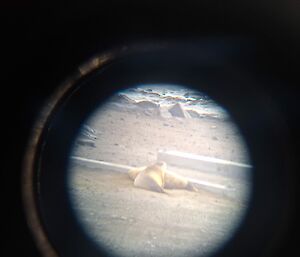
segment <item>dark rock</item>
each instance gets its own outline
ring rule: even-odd
[[[127,96],[123,94],[118,94],[114,96],[111,99],[112,102],[115,102],[119,104],[133,104],[136,102]]]

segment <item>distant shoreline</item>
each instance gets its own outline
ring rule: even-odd
[[[226,110],[205,95],[203,95],[195,91],[186,89],[174,90],[169,90],[165,88],[158,90],[146,87],[139,88],[134,88],[127,90],[119,92],[118,96],[122,97],[123,96],[127,97],[129,101],[139,102],[142,101],[147,101],[152,102],[164,108],[169,108],[178,103],[180,103],[185,110],[195,112],[199,114],[199,116],[208,116],[216,118],[221,118],[228,119],[229,115]]]

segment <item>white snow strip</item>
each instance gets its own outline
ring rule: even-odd
[[[200,172],[205,172],[211,174],[215,174],[227,177],[242,179],[249,179],[251,172],[252,166],[250,165],[216,158],[181,152],[177,151],[164,151],[160,150],[158,153],[157,160],[160,161],[164,161],[169,164],[187,169],[191,169],[196,170]]]
[[[85,158],[76,156],[71,156],[70,159],[77,164],[80,165],[91,168],[96,169],[102,169],[104,168],[108,170],[113,171],[125,173],[129,170],[133,168],[132,166],[118,164],[107,162],[90,159]],[[226,186],[209,182],[207,181],[192,179],[188,179],[191,181],[196,184],[203,189],[217,194],[224,195],[229,195],[230,197],[232,190],[228,189]]]

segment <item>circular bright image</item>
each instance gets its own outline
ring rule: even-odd
[[[182,85],[138,85],[117,93],[93,112],[82,127],[74,143],[68,170],[68,186],[72,207],[82,228],[88,237],[112,256],[126,257],[143,256],[171,256],[176,257],[211,256],[230,240],[242,222],[247,211],[252,187],[251,173],[252,167],[247,147],[238,127],[225,109],[205,94],[183,86]]]

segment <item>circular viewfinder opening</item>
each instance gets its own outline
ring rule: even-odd
[[[231,239],[241,223],[247,211],[252,188],[251,161],[246,143],[237,126],[227,110],[204,93],[182,85],[164,84],[140,84],[118,92],[95,110],[83,124],[74,142],[67,172],[68,190],[72,208],[82,229],[93,242],[113,256],[119,257],[140,256],[190,256],[211,256],[219,250]]]

